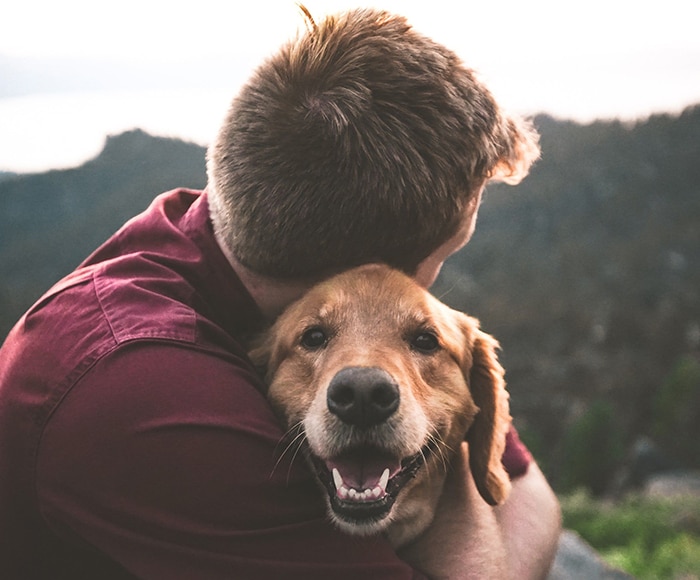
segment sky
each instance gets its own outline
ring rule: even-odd
[[[255,66],[304,25],[294,0],[164,2],[160,0],[85,1],[81,0],[7,0],[0,21],[0,170],[31,171],[73,166],[98,153],[107,135],[138,127],[159,135],[176,136],[206,144],[212,139],[233,95]],[[583,2],[555,0],[419,1],[305,0],[305,5],[318,20],[325,13],[361,6],[373,6],[404,14],[415,28],[456,51],[468,66],[476,70],[506,108],[525,115],[542,112],[587,123],[596,118],[633,120],[660,112],[677,112],[700,101],[700,36],[696,29],[697,16],[688,0],[649,2],[634,0],[590,0]]]

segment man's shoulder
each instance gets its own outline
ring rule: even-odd
[[[104,393],[112,387],[123,394],[123,387],[116,389],[120,381],[162,395],[167,386],[172,396],[175,387],[167,384],[176,368],[183,389],[201,381],[213,384],[238,385],[242,391],[260,392],[259,380],[246,355],[244,344],[224,331],[195,306],[196,301],[180,283],[169,284],[156,276],[133,279],[118,274],[102,264],[79,269],[52,288],[28,311],[11,332],[4,345],[0,365],[0,377],[3,381],[2,398],[11,407],[34,414],[36,426],[42,425],[80,384],[91,385],[90,389],[81,389],[82,394],[89,391]],[[205,380],[215,371],[219,374],[214,381]]]
[[[31,335],[33,341],[44,339],[55,349],[63,349],[76,354],[113,348],[126,341],[142,339],[161,339],[191,343],[195,342],[197,317],[191,302],[195,291],[185,281],[176,279],[172,272],[135,256],[112,262],[80,268],[59,282],[41,297],[24,315],[15,329],[20,336]]]
[[[246,349],[237,339],[226,332],[209,316],[195,287],[171,268],[149,260],[148,256],[133,255],[106,262],[82,267],[56,284],[31,307],[10,333],[3,347],[4,359],[10,366],[5,369],[6,378],[31,371],[46,392],[68,386],[100,359],[123,346],[132,343],[176,343],[179,347],[233,355],[244,362]]]
[[[114,342],[118,344],[131,340],[145,339],[175,340],[193,344],[197,338],[196,328],[198,317],[193,304],[197,291],[189,282],[177,274],[170,268],[154,262],[143,256],[130,256],[113,263],[104,264],[92,274],[92,288],[95,300],[99,307],[99,314],[108,325]]]

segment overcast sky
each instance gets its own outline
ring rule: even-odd
[[[83,0],[8,0],[0,17],[0,58],[13,65],[0,71],[0,134],[0,169],[28,170],[71,164],[100,146],[104,134],[138,125],[154,132],[181,136],[203,142],[211,138],[230,98],[253,66],[295,32],[302,22],[294,0],[164,2],[153,0],[88,1]],[[697,11],[690,0],[667,0],[653,3],[640,0],[590,0],[581,3],[558,0],[491,0],[478,2],[381,0],[371,3],[348,0],[306,0],[305,4],[317,18],[328,12],[370,4],[406,15],[416,28],[455,50],[469,66],[477,70],[506,107],[527,114],[543,111],[583,121],[599,118],[635,119],[656,112],[675,112],[700,100],[700,35],[697,30]],[[60,148],[68,157],[57,155]]]

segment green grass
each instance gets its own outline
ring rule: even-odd
[[[700,578],[700,498],[694,497],[675,499],[646,499],[639,497],[631,497],[616,503],[591,499],[588,495],[582,492],[576,492],[570,495],[560,498],[564,517],[564,526],[577,532],[598,551],[606,562],[633,575],[640,580],[674,579],[679,580],[696,580]]]

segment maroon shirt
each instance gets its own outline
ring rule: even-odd
[[[0,579],[83,579],[136,578],[166,580],[190,579],[365,578],[397,579],[421,577],[404,564],[381,537],[361,538],[344,536],[327,521],[322,496],[302,459],[278,461],[282,433],[262,393],[259,380],[245,354],[244,339],[262,324],[258,309],[217,246],[210,226],[206,194],[178,189],[158,197],[147,211],[129,222],[70,275],[45,294],[16,325],[0,351]],[[513,439],[503,460],[513,476],[523,472],[530,460],[526,450]]]

